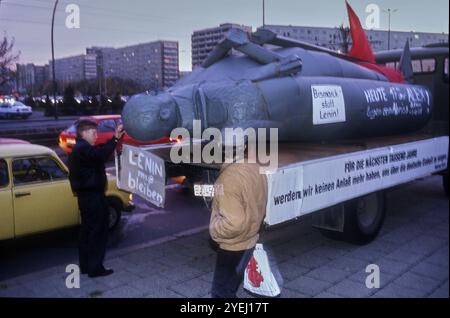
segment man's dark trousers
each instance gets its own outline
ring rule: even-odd
[[[218,247],[217,254],[216,264],[214,273],[211,294],[212,298],[237,298],[236,293],[243,280],[244,273],[248,262],[251,258],[253,249],[238,251],[230,251],[219,248]]]
[[[92,192],[92,193],[78,194],[78,202],[81,214],[81,223],[79,245],[79,262],[81,271],[86,272],[92,275],[103,270],[103,261],[105,256],[108,234],[108,221],[109,217],[107,200],[104,193]]]

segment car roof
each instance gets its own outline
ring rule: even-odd
[[[0,136],[0,145],[5,144],[29,144],[31,143],[25,140],[10,138],[1,138]]]
[[[105,120],[110,119],[120,119],[121,117],[121,115],[119,114],[114,114],[112,115],[102,115],[84,116],[79,118],[82,119],[89,119],[97,121]]]
[[[4,144],[0,146],[0,157],[4,158],[9,157],[17,157],[35,155],[42,155],[55,154],[55,152],[49,148],[44,146],[32,144]]]
[[[449,56],[449,50],[448,46],[446,47],[416,47],[410,48],[411,57],[412,59],[417,58],[432,58],[440,55],[445,56]],[[403,52],[403,49],[394,49],[396,50],[382,51],[375,52],[375,56],[377,61],[382,61],[395,59],[399,60]]]

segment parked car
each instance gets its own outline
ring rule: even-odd
[[[98,126],[98,136],[96,144],[103,144],[107,142],[114,134],[116,128],[121,122],[121,115],[95,115],[97,116],[82,117],[79,119],[89,119],[96,122]],[[59,138],[58,146],[68,153],[71,153],[74,146],[76,142],[76,122],[75,122],[66,129],[60,133]],[[170,138],[166,137],[156,140],[145,142],[139,141],[134,139],[125,133],[123,139],[122,143],[126,144],[135,145],[147,145],[161,143],[170,142]]]
[[[13,102],[8,102],[0,104],[0,117],[3,118],[9,119],[10,118],[21,118],[25,119],[31,116],[32,114],[32,108],[29,106],[27,106],[21,102],[17,101]]]
[[[0,144],[0,241],[73,226],[80,224],[80,215],[76,197],[70,187],[67,168],[54,151],[47,147],[31,144]],[[122,211],[131,211],[134,207],[131,194],[117,188],[115,176],[107,174],[108,179],[106,194],[108,200],[110,216],[109,221],[109,228],[113,229],[118,225]]]

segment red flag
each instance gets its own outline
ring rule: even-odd
[[[370,44],[362,27],[359,19],[347,1],[346,2],[349,19],[350,28],[353,45],[349,53],[348,51],[348,56],[363,60],[368,62],[375,63],[375,58]]]
[[[374,63],[362,62],[358,62],[357,64],[359,65],[378,72],[382,74],[391,82],[400,83],[404,83],[404,78],[401,72],[398,71],[398,70],[382,66]]]
[[[376,64],[375,58],[370,44],[365,33],[364,29],[362,27],[359,19],[347,1],[346,0],[347,9],[349,17],[350,29],[353,43],[350,52],[346,53],[349,56],[363,61],[356,63],[359,65],[378,72],[384,75],[390,82],[403,83],[404,79],[402,75],[399,71],[385,67]]]

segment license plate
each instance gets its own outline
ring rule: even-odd
[[[194,194],[195,196],[204,197],[208,197],[212,198],[216,195],[223,195],[223,189],[221,186],[212,184],[194,184]]]

